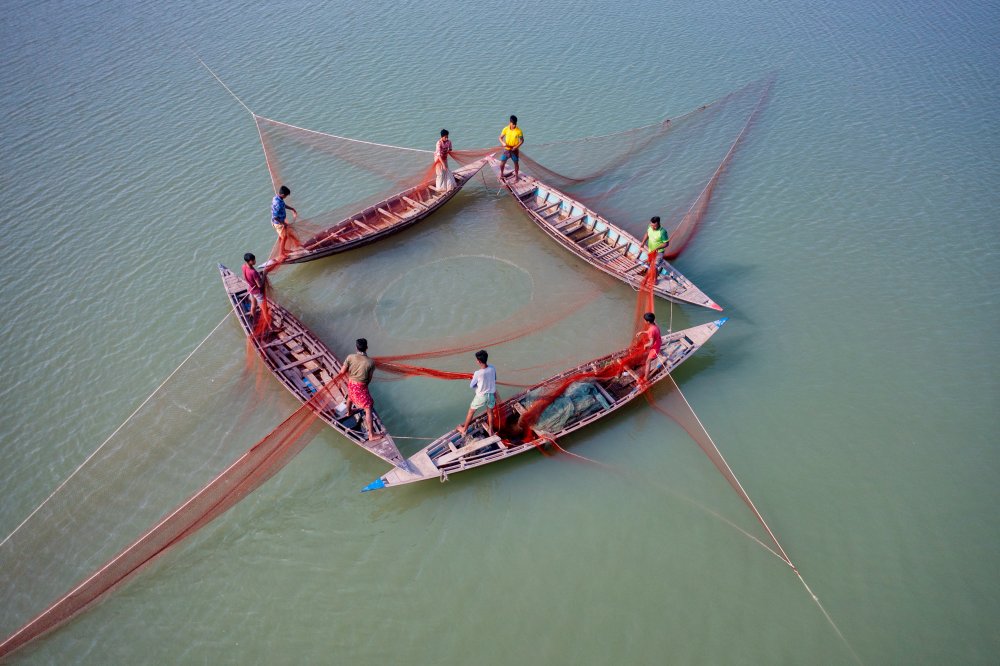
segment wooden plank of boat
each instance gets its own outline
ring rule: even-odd
[[[220,263],[219,269],[226,291],[242,328],[260,357],[271,372],[299,401],[305,403],[341,370],[342,364],[318,337],[314,335],[288,311],[273,300],[268,301],[272,316],[272,332],[260,340],[253,335],[254,322],[249,317],[249,294],[246,282]],[[336,406],[346,400],[346,384],[337,384],[329,387],[331,400],[317,412],[318,417],[354,443],[399,468],[406,468],[407,464],[377,414],[373,412],[373,441],[367,441],[361,416],[350,415],[342,419],[337,419]]]
[[[424,183],[409,188],[391,196],[358,213],[353,214],[307,239],[302,239],[302,247],[290,252],[284,263],[301,263],[363,246],[409,227],[424,219],[455,196],[487,162],[487,157],[453,171],[457,186],[446,190],[441,190],[430,184]],[[381,213],[392,223],[380,228],[370,222]],[[372,217],[367,225],[359,219],[370,213]],[[348,231],[358,231],[357,235],[352,235]],[[401,211],[400,207],[406,207],[407,211]]]
[[[376,210],[385,217],[392,222],[398,222],[403,221],[403,218],[399,216],[384,208],[381,207]]]
[[[520,174],[518,178],[508,177],[500,181],[513,196],[524,211],[545,233],[588,263],[605,272],[633,286],[639,285],[639,277],[622,271],[646,262],[646,251],[640,247],[639,239],[589,209],[580,202],[531,176]],[[653,288],[654,294],[658,297],[682,303],[689,303],[720,311],[723,309],[666,261],[662,261],[658,269],[658,278]],[[594,231],[606,229],[617,234],[625,248],[624,253],[631,260],[623,267],[620,262],[607,262],[595,260],[592,254],[568,236],[591,224],[585,220],[592,220]],[[585,211],[568,220],[550,220],[538,214],[532,205],[535,200],[546,200],[550,198],[559,199],[566,210]],[[488,159],[493,170],[499,174],[499,161],[491,155]],[[525,197],[526,192],[536,196]]]
[[[422,202],[417,201],[407,196],[403,196],[402,199],[413,206],[423,209],[427,209],[429,207]]]
[[[409,469],[395,468],[366,486],[363,492],[436,478],[446,480],[450,474],[505,459],[543,445],[547,441],[555,441],[616,411],[665,378],[702,346],[728,319],[722,319],[662,336],[661,352],[646,384],[641,382],[636,371],[630,367],[610,378],[590,378],[585,380],[596,385],[596,392],[600,397],[588,412],[571,415],[556,431],[536,430],[536,435],[528,440],[500,440],[486,432],[487,418],[485,414],[473,420],[464,441],[457,429],[445,434],[408,459]],[[499,404],[500,423],[513,423],[525,410],[525,401],[554,390],[574,375],[607,367],[621,359],[626,352],[621,351],[570,369],[519,393]]]

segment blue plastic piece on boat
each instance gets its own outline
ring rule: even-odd
[[[363,488],[360,492],[366,492],[380,489],[384,488],[386,484],[382,478],[378,478]]]
[[[719,319],[714,322],[718,328],[722,326],[728,321],[729,317],[725,317],[720,319]]]

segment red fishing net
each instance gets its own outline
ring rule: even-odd
[[[691,239],[705,215],[714,187],[768,96],[773,84],[772,77],[750,84],[726,96],[680,116],[647,126],[603,136],[525,146],[521,151],[521,168],[526,173],[582,202],[640,239],[651,216],[659,215],[672,240],[665,256],[675,258]]]
[[[297,212],[297,218],[289,211],[284,235],[277,240],[270,256],[271,265],[280,265],[292,250],[299,248],[306,239],[314,238],[368,207],[412,187],[434,184],[436,176],[434,147],[437,137],[429,136],[427,142],[431,149],[406,148],[347,138],[303,128],[254,115],[275,193],[283,185],[292,191],[287,201]],[[471,163],[495,151],[490,148],[481,150],[451,150],[447,166],[452,170]]]
[[[329,406],[330,398],[328,389],[321,389],[306,403],[275,429],[251,448],[203,488],[171,512],[92,575],[82,581],[67,594],[7,638],[0,646],[0,659],[28,642],[63,623],[117,587],[165,552],[230,508],[284,467],[310,440],[318,413]]]
[[[672,232],[671,254],[679,253],[704,216],[713,188],[771,87],[770,81],[759,83],[670,121],[610,136],[534,146],[530,158],[522,151],[524,170],[581,199],[640,237],[650,215],[662,214]],[[308,235],[313,235],[366,206],[412,186],[434,179],[434,151],[401,148],[316,132],[254,115],[275,191],[283,184],[293,190],[288,202],[300,212],[271,255],[277,264]],[[0,643],[0,659],[77,614],[204,525],[219,516],[281,469],[310,439],[317,412],[327,406],[328,393],[321,389],[312,399],[200,489],[61,598]],[[542,303],[536,311],[519,312],[490,329],[490,333],[444,340],[433,350],[377,358],[379,370],[399,376],[425,376],[469,380],[470,373],[426,368],[405,361],[451,356],[501,344],[538,331],[572,314],[601,293],[594,290],[554,306]],[[635,338],[643,313],[653,311],[652,271],[647,271],[647,280],[637,298],[634,323],[625,353],[617,361],[589,372],[575,373],[534,402],[504,436],[521,439],[530,436],[539,416],[573,382],[641,369],[647,353],[642,339]],[[754,508],[713,444],[715,455],[705,450],[749,505]],[[463,165],[497,150],[493,147],[481,150],[453,152],[452,161]],[[254,335],[263,335],[271,322],[266,301],[254,326]],[[720,150],[696,150],[709,137]],[[22,553],[31,553],[32,542],[26,539]],[[697,428],[685,426],[698,442]],[[430,136],[426,143],[433,147],[436,137]],[[5,576],[19,575],[10,567]]]

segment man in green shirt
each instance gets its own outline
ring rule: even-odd
[[[648,253],[649,266],[655,266],[661,257],[662,253],[669,244],[668,232],[660,226],[660,216],[654,216],[650,219],[650,223],[640,243],[646,246]]]

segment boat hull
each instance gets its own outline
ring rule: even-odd
[[[238,320],[255,351],[278,381],[302,403],[306,403],[321,389],[328,386],[334,376],[341,370],[342,364],[322,341],[314,335],[286,309],[272,300],[267,302],[272,316],[271,331],[267,336],[256,337],[253,332],[254,323],[249,316],[249,295],[247,283],[220,263],[219,268],[223,283]],[[319,418],[358,446],[396,466],[406,467],[407,463],[386,431],[377,414],[373,411],[373,428],[376,439],[369,442],[363,428],[361,414],[338,416],[337,406],[347,401],[346,384],[329,385],[329,398],[317,412]]]
[[[524,212],[549,236],[562,246],[596,268],[638,289],[643,284],[648,265],[647,253],[638,239],[569,196],[532,177],[521,174],[516,180],[512,175],[500,180],[503,186],[515,199]],[[719,311],[723,309],[667,261],[662,259],[657,266],[657,277],[652,291],[658,297],[678,303],[688,303]],[[499,175],[499,162],[491,155],[490,166]]]
[[[472,421],[466,438],[454,429],[409,458],[409,467],[391,470],[365,487],[363,491],[392,487],[435,478],[445,481],[449,475],[495,462],[544,446],[611,414],[632,401],[668,376],[678,366],[697,351],[728,319],[723,318],[718,320],[663,336],[661,351],[646,382],[638,380],[642,370],[625,368],[621,374],[592,380],[599,408],[550,432],[536,429],[534,437],[527,441],[508,441],[486,434],[486,415],[481,415]],[[514,419],[527,408],[526,402],[531,395],[538,396],[556,390],[570,378],[581,373],[594,374],[620,360],[628,352],[622,351],[589,362],[561,373],[504,401],[500,406],[500,420]]]
[[[483,158],[453,172],[457,185],[449,190],[441,191],[426,183],[415,186],[387,198],[353,215],[302,241],[302,247],[289,252],[283,263],[302,263],[361,247],[402,231],[422,221],[449,201],[484,167],[488,160]]]

